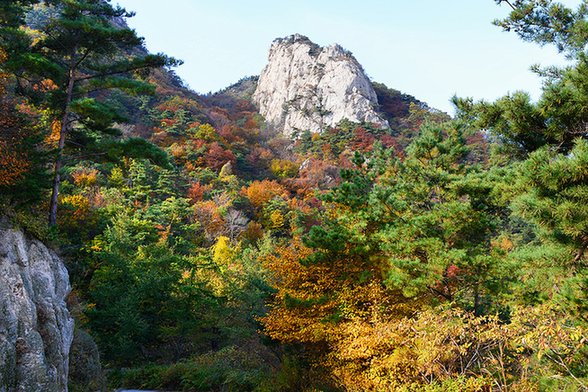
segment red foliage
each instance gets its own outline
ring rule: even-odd
[[[489,155],[487,140],[481,132],[477,132],[477,133],[473,135],[469,135],[465,136],[466,140],[466,144],[470,149],[470,153],[468,157],[468,161],[475,163],[482,163],[487,164]]]
[[[144,124],[138,123],[140,124],[135,125],[134,129],[134,133],[139,136],[146,139],[149,139],[153,132],[153,129],[148,126]]]
[[[229,118],[230,116],[229,112],[225,109],[220,108],[216,106],[215,106],[210,109],[212,113],[224,116],[224,117]]]
[[[221,138],[222,138],[232,143],[233,133],[230,125],[226,125],[220,128],[217,128],[217,132]]]
[[[389,90],[382,85],[375,85],[374,88],[378,96],[378,101],[383,111],[390,114],[394,117],[405,117],[409,115],[409,103],[404,101],[402,95],[398,92],[393,91]]]
[[[206,238],[210,240],[226,233],[226,223],[219,211],[218,205],[213,201],[203,201],[205,202],[196,203],[194,209],[194,217],[200,224],[200,226],[204,231]]]
[[[365,128],[361,127],[357,127],[354,131],[354,136],[350,143],[352,148],[356,150],[364,152],[371,151],[373,147],[373,144],[375,139],[373,135],[369,133],[367,133]]]
[[[228,113],[226,110],[216,107],[214,107],[211,111],[208,116],[211,121],[216,129],[222,128],[231,124],[231,121]]]
[[[244,100],[239,100],[233,105],[231,109],[232,117],[235,120],[241,119],[247,117],[251,117],[255,109],[248,101]]]
[[[402,147],[394,137],[388,134],[384,134],[380,139],[381,142],[383,147],[387,149],[391,148],[395,150],[395,155],[403,159],[406,155]]]
[[[292,140],[288,138],[278,137],[277,138],[271,139],[268,143],[269,147],[274,151],[279,152],[287,151],[289,147],[292,143]]]
[[[447,268],[446,273],[447,277],[453,277],[459,274],[460,270],[459,267],[455,266],[456,265],[452,265]]]
[[[166,127],[170,127],[174,125],[177,121],[177,119],[162,119],[161,122],[161,126]]]
[[[339,171],[339,167],[320,160],[313,159],[304,166],[305,166],[300,172],[300,178],[296,183],[297,193],[301,196],[312,190],[318,189],[323,190],[329,189],[338,184],[340,180]]]
[[[227,143],[227,144],[240,143],[246,144],[245,135],[242,129],[238,127],[231,127],[230,125],[226,125],[216,130],[223,141]]]
[[[207,188],[207,187],[202,185],[198,182],[192,184],[189,190],[187,195],[190,200],[191,204],[202,201],[203,199],[204,194]]]
[[[351,160],[354,154],[350,154],[348,151],[344,151],[339,155],[338,160],[338,166],[342,169],[352,169],[356,168],[356,166]]]
[[[205,160],[207,166],[217,172],[220,172],[221,168],[228,162],[235,163],[236,159],[235,155],[231,152],[223,149],[218,142],[213,142],[210,147],[206,155]]]
[[[243,127],[246,129],[250,129],[249,130],[257,128],[258,126],[257,122],[252,119],[248,119],[245,123]]]
[[[276,157],[270,150],[260,147],[256,147],[247,155],[246,159],[251,166],[256,167],[266,166],[270,163],[268,162]]]

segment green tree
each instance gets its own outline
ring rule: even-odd
[[[210,310],[218,305],[215,298],[206,288],[205,283],[199,277],[198,272],[204,262],[175,247],[176,239],[168,232],[158,230],[158,226],[139,211],[132,213],[123,209],[112,218],[111,224],[105,232],[94,241],[94,271],[88,292],[90,305],[86,313],[91,332],[104,352],[106,361],[121,364],[135,364],[155,356],[164,357],[169,361],[176,360],[183,356],[188,347],[201,344],[206,341],[215,313]],[[177,351],[170,355],[171,350],[164,347],[171,342]]]
[[[407,156],[402,159],[389,150],[383,150],[376,144],[372,153],[366,157],[356,154],[354,160],[356,168],[341,171],[342,183],[324,196],[327,205],[326,212],[320,216],[321,224],[312,228],[302,244],[295,240],[264,258],[264,266],[274,274],[270,284],[277,290],[267,316],[262,319],[267,334],[284,342],[301,344],[313,363],[328,369],[338,376],[362,373],[400,380],[418,376],[412,373],[411,366],[418,361],[404,348],[401,324],[416,320],[423,311],[441,303],[471,311],[474,317],[501,310],[500,295],[504,291],[509,271],[502,263],[505,254],[492,244],[499,234],[497,228],[505,209],[499,202],[491,176],[477,167],[466,165],[468,151],[458,123],[433,124],[426,122],[420,128],[421,136],[406,149]],[[380,338],[383,330],[392,331],[402,338]],[[391,358],[399,362],[388,370]],[[356,348],[358,357],[348,355]],[[366,347],[381,344],[372,351]]]
[[[0,167],[0,193],[10,198],[12,203],[28,203],[39,200],[41,196],[48,186],[48,180],[46,166],[49,158],[47,152],[43,150],[44,133],[40,126],[33,126],[33,119],[18,109],[12,86],[12,71],[16,65],[22,63],[30,43],[29,37],[19,28],[24,22],[27,9],[39,1],[33,0],[7,1],[0,2],[0,114]]]
[[[547,269],[552,271],[550,276],[539,287],[552,286],[547,289],[557,288],[557,293],[563,293],[567,301],[577,307],[580,316],[585,319],[584,313],[588,304],[588,293],[585,287],[588,277],[588,140],[577,139],[574,147],[569,154],[556,153],[545,148],[536,151],[521,165],[519,179],[521,194],[513,204],[513,209],[516,214],[536,225],[539,241],[531,246],[522,249],[515,255],[525,261],[531,256],[535,262],[527,266],[536,270]],[[549,259],[548,265],[542,265],[545,258]]]
[[[404,160],[377,149],[368,162],[357,154],[355,162],[359,167],[353,170],[342,170],[343,183],[329,195],[328,199],[338,203],[342,212],[331,228],[312,228],[310,246],[327,249],[347,244],[377,260],[386,275],[387,285],[402,291],[408,297],[429,295],[442,301],[457,301],[479,313],[483,312],[499,279],[497,259],[491,241],[497,235],[496,226],[503,209],[493,195],[494,187],[489,178],[475,166],[466,166],[467,149],[458,124],[450,123],[439,125],[425,123],[421,128],[421,136],[407,148],[407,156]]]
[[[502,0],[496,0],[497,3],[507,2],[513,9],[508,18],[493,22],[507,31],[514,31],[524,40],[544,45],[555,45],[573,64],[564,68],[552,67],[542,69],[536,65],[531,68],[540,76],[544,77],[543,92],[538,102],[533,103],[527,93],[516,92],[499,99],[494,103],[454,97],[453,101],[457,109],[457,116],[467,121],[476,128],[490,131],[500,152],[518,159],[525,159],[529,154],[545,145],[549,145],[564,153],[571,150],[577,137],[587,138],[586,125],[588,118],[588,54],[585,49],[588,42],[588,3],[582,2],[575,12],[560,3],[549,0],[518,0],[510,2]]]
[[[141,55],[131,54],[132,50],[142,44],[143,39],[137,36],[134,30],[124,27],[115,26],[116,18],[132,17],[132,13],[101,0],[54,0],[49,3],[59,8],[60,16],[44,24],[41,37],[28,51],[32,60],[28,66],[21,63],[25,72],[17,74],[20,88],[32,87],[29,82],[31,76],[40,80],[48,79],[55,85],[44,94],[54,117],[59,120],[59,137],[54,172],[54,182],[50,205],[49,220],[50,226],[55,224],[62,165],[73,158],[64,156],[64,149],[69,136],[75,140],[75,145],[95,147],[85,155],[106,155],[99,147],[100,134],[118,134],[111,124],[126,121],[114,109],[97,99],[96,93],[110,89],[118,89],[134,94],[153,93],[154,87],[136,78],[146,76],[151,69],[180,64],[177,60],[161,55]],[[83,137],[75,138],[82,130],[87,130]]]
[[[564,52],[570,59],[584,55],[588,39],[588,25],[586,19],[588,15],[588,5],[586,1],[582,1],[575,12],[561,3],[550,0],[515,0],[511,2],[504,0],[495,0],[496,4],[506,3],[512,8],[512,12],[503,20],[495,20],[494,24],[501,27],[506,31],[513,31],[523,40],[537,43],[541,45],[554,44],[560,52]]]
[[[29,54],[28,47],[30,44],[30,40],[20,28],[25,22],[25,17],[30,6],[39,3],[39,0],[5,0],[0,3],[0,45],[7,54],[12,63],[22,64],[22,58],[19,56]],[[17,67],[13,66],[13,69]]]

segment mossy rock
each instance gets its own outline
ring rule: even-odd
[[[96,344],[88,334],[80,329],[75,329],[69,357],[69,382],[68,384],[70,392],[85,391],[96,391],[105,390],[105,380],[102,373],[98,348]]]

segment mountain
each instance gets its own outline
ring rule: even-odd
[[[384,128],[389,127],[388,121],[377,111],[378,99],[372,84],[359,63],[350,52],[345,50],[337,44],[325,47],[314,44],[306,37],[298,34],[281,39],[276,39],[270,47],[268,57],[269,62],[260,75],[256,90],[252,98],[269,124],[283,128],[283,134],[290,135],[296,131],[309,130],[314,133],[320,133],[327,127],[332,127],[344,118],[354,122],[372,122]]]

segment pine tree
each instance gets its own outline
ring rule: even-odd
[[[15,49],[25,41],[25,44],[29,42],[24,33],[18,28],[25,23],[25,18],[28,7],[38,3],[41,0],[3,0],[0,4],[0,46],[7,52],[15,56],[16,52]]]
[[[388,363],[386,358],[404,353],[401,342],[388,344],[394,340],[380,340],[380,327],[396,334],[405,323],[415,319],[424,310],[443,302],[471,312],[473,317],[487,314],[498,308],[494,302],[506,274],[501,265],[501,255],[491,243],[497,235],[496,224],[503,209],[494,198],[492,181],[479,168],[466,166],[467,149],[458,123],[438,125],[423,123],[420,137],[406,149],[407,155],[403,160],[375,144],[373,153],[366,158],[357,153],[354,160],[356,169],[341,170],[342,183],[324,196],[328,206],[319,226],[314,226],[303,242],[295,240],[265,258],[264,266],[275,275],[270,283],[277,291],[267,316],[261,319],[267,335],[284,342],[302,344],[312,360],[339,375],[347,370],[376,369],[379,361]],[[355,342],[359,354],[351,361],[349,341]],[[401,368],[395,369],[390,378],[407,376]],[[371,352],[363,349],[380,343],[380,347]],[[412,360],[407,356],[398,363]]]
[[[137,36],[134,30],[116,25],[115,21],[134,15],[122,8],[112,6],[104,0],[55,0],[48,3],[58,7],[60,14],[58,18],[49,21],[42,30],[42,38],[29,48],[29,59],[35,60],[23,65],[22,72],[17,72],[20,90],[30,92],[38,91],[39,82],[46,86],[49,79],[52,87],[43,89],[43,98],[49,107],[55,119],[59,121],[59,139],[54,171],[54,182],[50,205],[49,220],[50,225],[55,225],[61,170],[64,164],[76,158],[64,156],[66,144],[71,140],[75,146],[89,147],[91,151],[83,151],[84,156],[107,155],[100,147],[101,135],[116,135],[117,131],[111,126],[115,122],[125,122],[125,118],[119,115],[116,110],[100,101],[96,94],[111,89],[119,89],[132,94],[148,94],[154,91],[154,87],[138,79],[149,74],[151,69],[167,66],[179,65],[179,61],[164,55],[138,54],[134,50],[142,44],[143,39]]]
[[[561,68],[553,67],[542,69],[536,65],[532,67],[533,71],[545,79],[543,89],[543,93],[538,102],[533,103],[529,95],[523,92],[516,92],[503,97],[492,103],[483,101],[475,102],[470,98],[465,99],[454,97],[458,117],[468,121],[477,129],[489,130],[496,142],[500,152],[518,159],[525,159],[529,154],[543,146],[549,145],[564,153],[571,150],[577,137],[587,138],[586,125],[588,121],[588,53],[586,48],[588,43],[588,5],[584,2],[574,11],[552,0],[518,0],[508,3],[513,9],[508,18],[493,22],[505,30],[517,33],[524,40],[543,45],[553,45],[570,60],[574,61],[573,65]],[[496,0],[498,4],[506,1]]]
[[[547,299],[560,300],[565,306],[576,303],[581,315],[586,310],[586,252],[588,248],[588,229],[586,225],[588,200],[586,193],[588,158],[587,152],[588,126],[588,3],[584,0],[575,11],[553,0],[521,0],[511,1],[497,0],[497,3],[507,3],[513,8],[508,18],[494,22],[506,31],[515,32],[521,39],[541,45],[553,45],[573,63],[567,67],[532,68],[536,73],[545,78],[542,94],[538,102],[532,103],[528,94],[518,92],[504,97],[492,103],[455,98],[458,116],[476,128],[490,130],[501,152],[521,163],[508,162],[518,176],[516,189],[519,194],[515,196],[512,206],[516,218],[533,230],[533,238],[515,248],[508,258],[519,264],[518,281],[527,287],[518,287],[518,291],[529,297],[528,302],[535,302]]]

